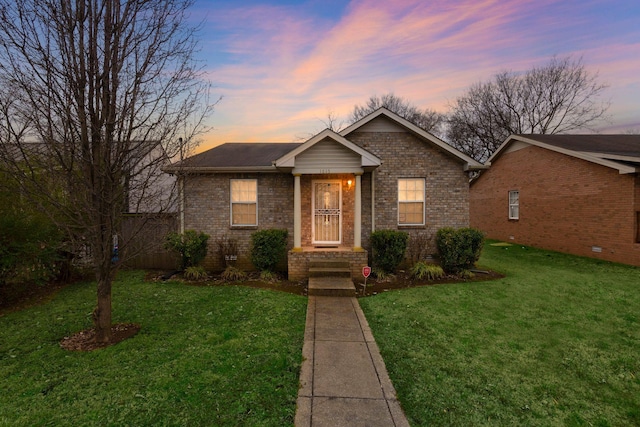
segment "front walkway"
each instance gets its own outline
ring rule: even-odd
[[[407,420],[396,398],[395,390],[389,379],[385,366],[363,313],[356,298],[339,297],[309,296],[306,323],[299,391],[295,421],[296,427],[345,426],[409,426]]]

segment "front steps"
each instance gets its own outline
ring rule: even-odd
[[[321,260],[312,260],[309,264],[309,272],[308,295],[314,296],[356,297],[356,292],[355,287],[351,277],[351,269],[348,261],[340,260],[323,259]]]

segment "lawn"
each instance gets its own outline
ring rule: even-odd
[[[390,292],[360,300],[404,409],[412,426],[509,426],[516,425],[617,426],[640,425],[640,269],[519,246],[502,247],[486,245],[480,265],[505,273],[505,279],[487,282],[447,284]]]
[[[307,300],[303,297],[280,292],[232,286],[222,287],[190,287],[177,282],[145,282],[140,272],[123,272],[113,287],[114,322],[133,322],[141,324],[142,329],[136,336],[111,347],[86,353],[64,351],[59,346],[60,338],[91,326],[91,315],[95,302],[95,285],[91,283],[77,284],[65,288],[50,302],[0,317],[0,377],[3,383],[0,398],[0,425],[162,425],[271,426],[292,425],[295,412]]]

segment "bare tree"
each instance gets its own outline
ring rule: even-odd
[[[342,120],[336,115],[334,111],[328,109],[327,114],[326,120],[320,119],[326,129],[329,129],[335,132],[339,132],[343,128],[344,124],[343,120]]]
[[[574,60],[570,57],[559,59],[555,57],[547,65],[534,68],[524,73],[503,72],[496,75],[490,82],[473,84],[465,94],[457,98],[448,117],[447,139],[457,148],[479,161],[485,161],[510,134],[536,133],[541,134],[566,133],[579,130],[593,130],[593,126],[606,119],[609,103],[596,100],[607,86],[597,82],[597,76],[587,72],[581,60]]]
[[[370,97],[366,104],[361,106],[357,105],[354,108],[349,118],[349,123],[354,123],[374,111],[382,107],[386,108],[428,132],[438,135],[441,131],[441,127],[444,121],[444,116],[436,111],[428,109],[422,110],[403,98],[399,97],[392,93],[390,93],[380,96],[375,95]]]
[[[97,342],[108,343],[111,339],[111,284],[122,260],[114,258],[114,238],[120,231],[122,215],[128,204],[154,203],[156,212],[166,209],[172,201],[158,198],[154,181],[162,179],[160,168],[171,158],[183,155],[195,145],[214,106],[208,102],[209,89],[194,58],[197,28],[188,25],[187,12],[192,0],[0,0],[0,115],[0,163],[11,171],[16,186],[48,213],[73,241],[83,241],[90,251],[97,282],[97,306],[93,314]]]

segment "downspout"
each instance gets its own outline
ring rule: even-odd
[[[179,177],[179,201],[180,221],[179,225],[180,229],[180,234],[184,234],[185,228],[184,219],[185,221],[185,217],[184,188],[184,175],[181,174]]]
[[[371,233],[375,232],[376,228],[375,223],[375,170],[372,170],[371,173],[371,227],[372,225]]]

